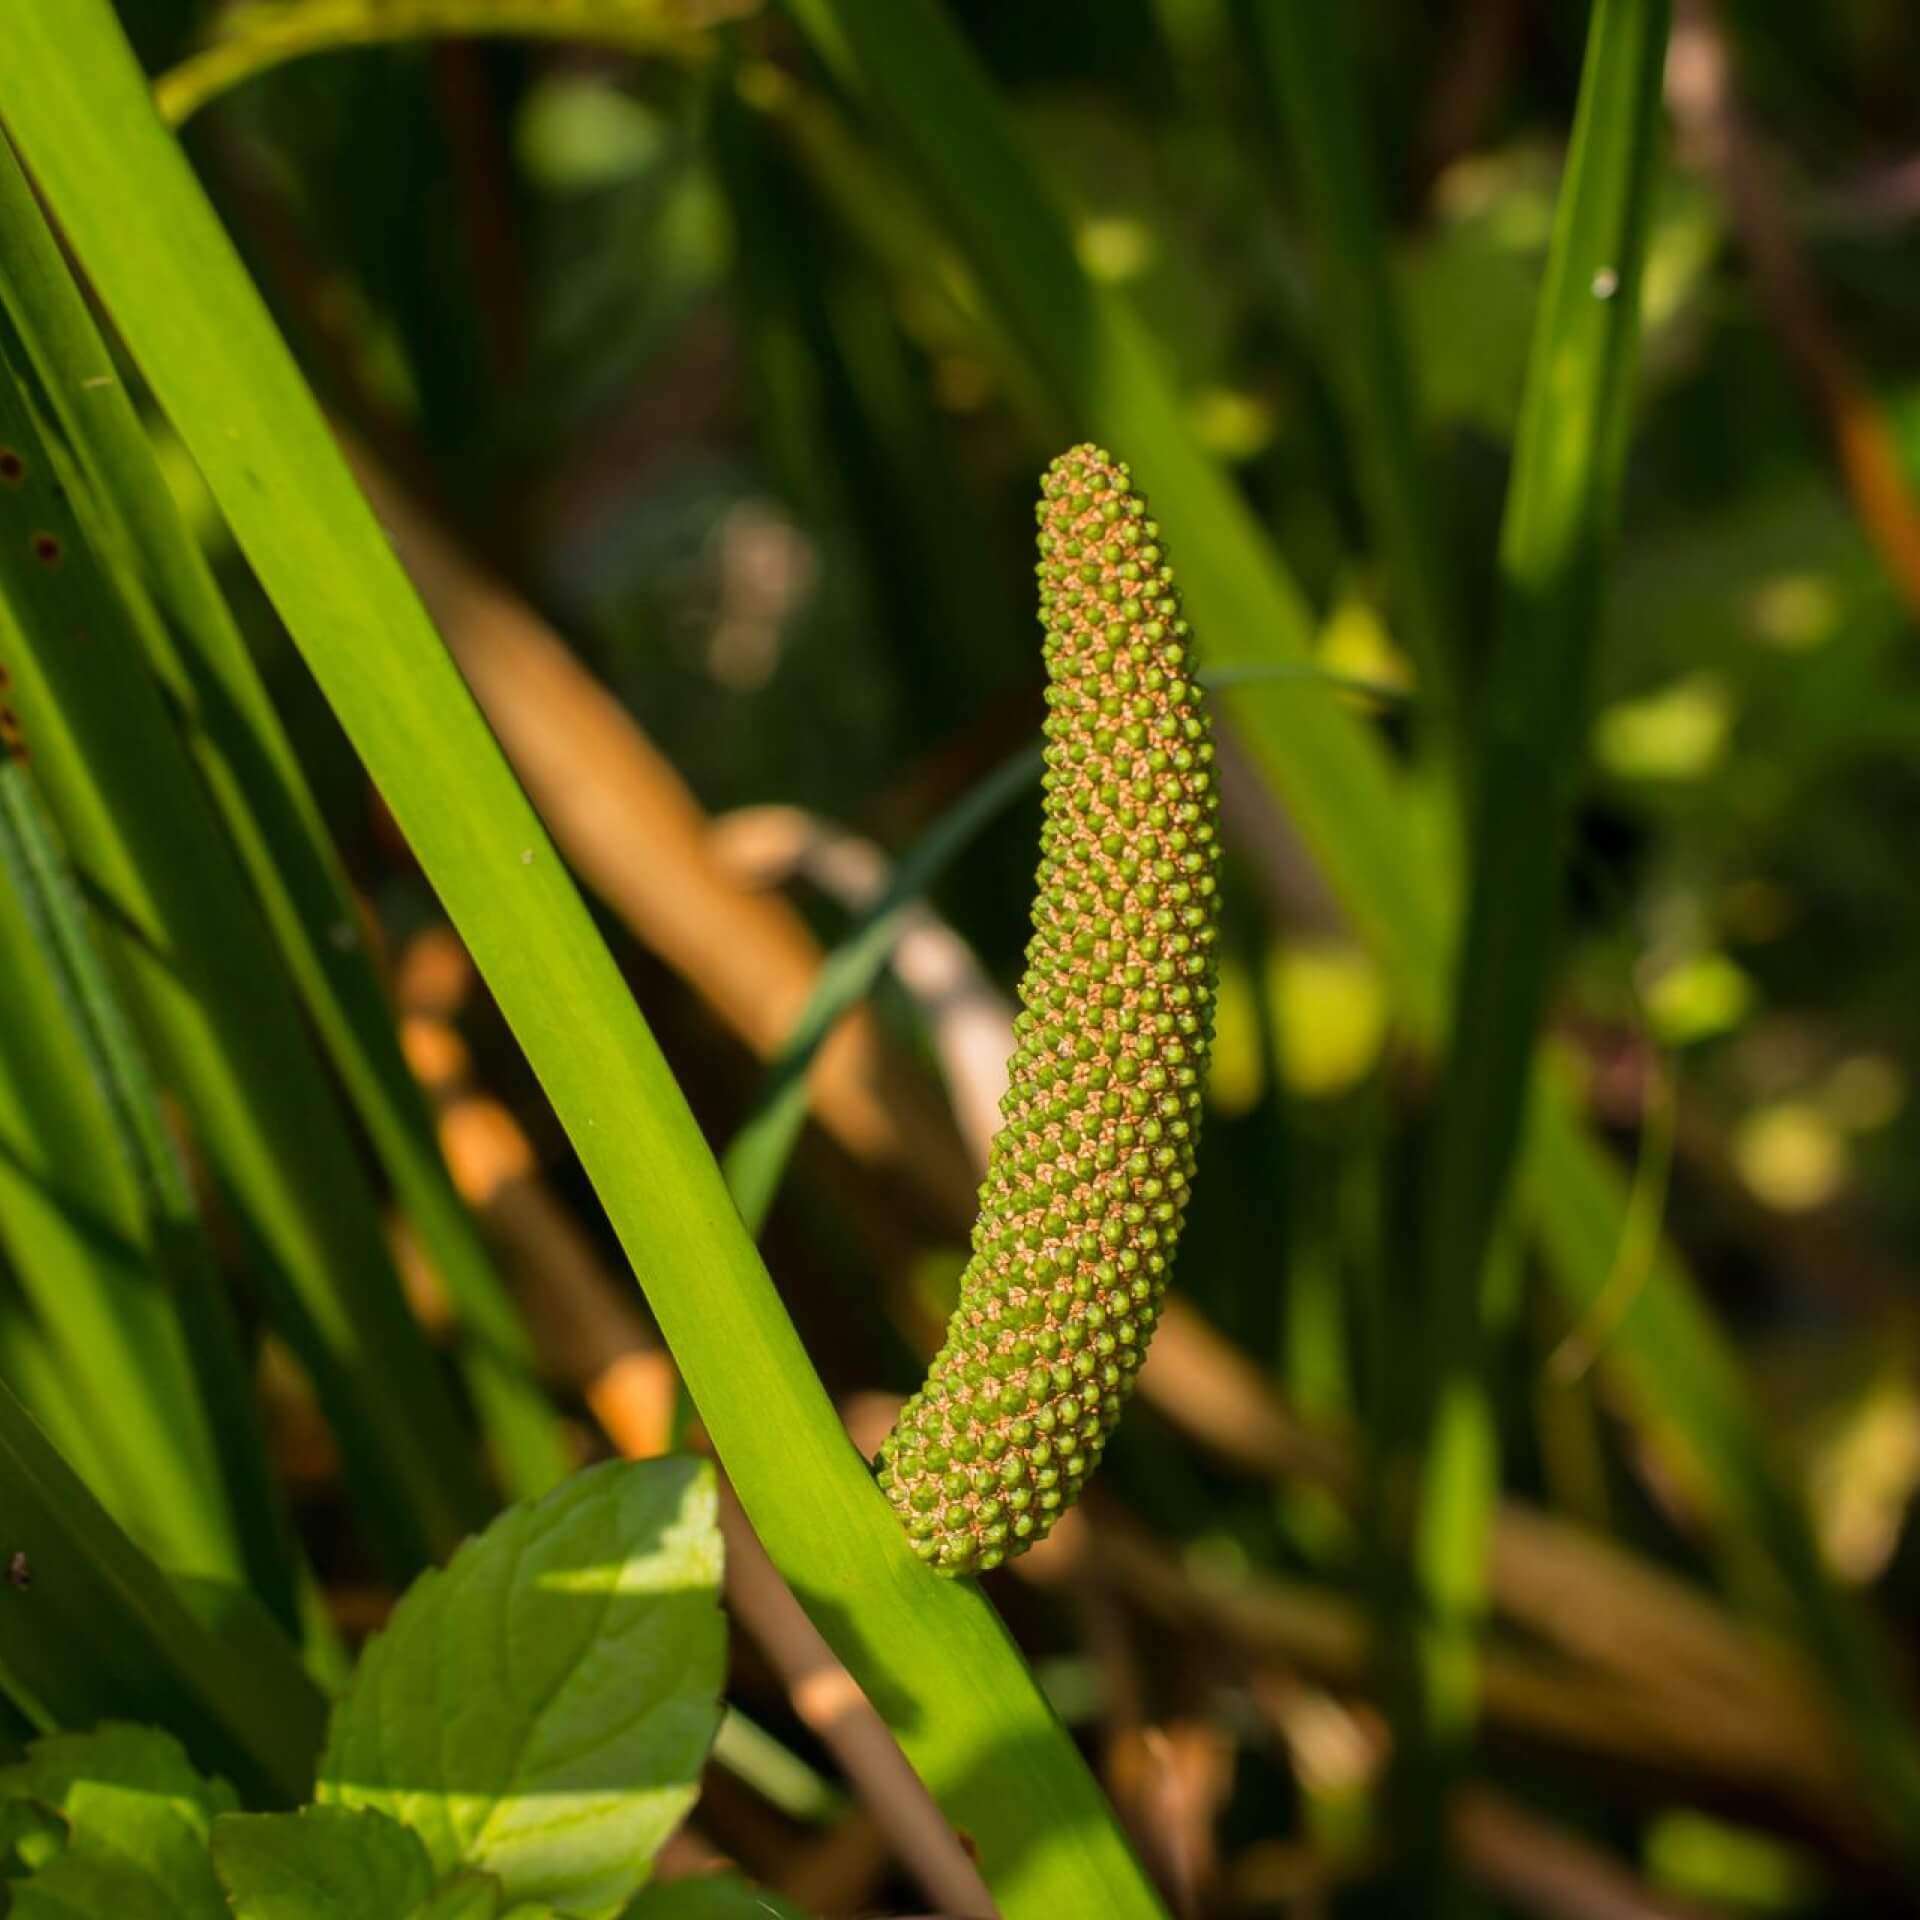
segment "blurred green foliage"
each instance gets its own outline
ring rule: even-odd
[[[713,810],[775,800],[864,831],[897,853],[1034,733],[1042,709],[1030,598],[1032,474],[1077,422],[1002,325],[913,171],[782,8],[744,6],[699,59],[500,39],[373,47],[278,65],[211,104],[187,134],[193,158],[326,403],[580,649]],[[1713,175],[1679,144],[1654,195],[1621,529],[1604,571],[1596,691],[1549,1016],[1580,1096],[1627,1166],[1659,1157],[1660,1086],[1677,1089],[1666,1219],[1737,1346],[1835,1580],[1872,1595],[1905,1653],[1920,1622],[1920,1560],[1905,1520],[1920,1474],[1913,1289],[1920,1238],[1919,888],[1920,692],[1915,621],[1836,476],[1829,433]],[[1405,714],[1352,700],[1399,755],[1424,718],[1406,598],[1342,391],[1313,208],[1256,55],[1262,0],[948,0],[1070,225],[1081,268],[1143,316],[1201,445],[1225,464],[1309,599],[1327,668],[1412,687]],[[1257,795],[1242,807],[1209,1136],[1181,1286],[1304,1410],[1367,1427],[1412,1336],[1381,1313],[1413,1259],[1428,1088],[1380,966],[1343,922],[1310,858]],[[1411,370],[1424,497],[1458,593],[1450,623],[1468,712],[1492,655],[1501,515],[1589,12],[1540,0],[1369,1],[1337,9],[1385,222],[1386,267]],[[1731,0],[1718,11],[1744,103],[1776,170],[1777,213],[1920,494],[1920,198],[1911,104],[1920,82],[1920,16],[1898,0]],[[1711,1578],[1689,1495],[1648,1469],[1634,1408],[1587,1373],[1557,1398],[1541,1388],[1573,1327],[1516,1250],[1517,1313],[1489,1355],[1511,1490],[1591,1521],[1663,1565]],[[1827,1916],[1897,1910],[1884,1882],[1808,1847],[1777,1808],[1681,1806],[1662,1784],[1574,1777],[1540,1786],[1552,1813],[1673,1889],[1741,1911]],[[1332,1503],[1247,1483],[1176,1442],[1145,1407],[1115,1437],[1111,1497],[1203,1564],[1315,1577],[1390,1611],[1392,1575]],[[908,1386],[909,1360],[879,1310],[889,1243],[937,1266],[951,1232],[891,1195],[878,1232],[849,1229],[834,1167],[775,1207],[771,1252],[831,1384]],[[394,931],[438,916],[261,597],[229,548],[221,572],[356,880]],[[1338,1854],[1346,1803],[1250,1735],[1219,1822],[1224,1912],[1289,1911],[1259,1874],[1304,1831]],[[1036,810],[1023,798],[950,864],[933,899],[1006,989],[1021,966]],[[618,952],[710,1138],[728,1138],[751,1108],[755,1076],[653,958],[628,942]],[[218,24],[195,0],[117,0],[149,71],[167,71]],[[524,1067],[483,1027],[475,1044],[575,1200],[586,1192]],[[874,1005],[904,1052],[929,1054],[907,995],[883,982]],[[1156,1711],[1218,1703],[1212,1674],[1156,1674]],[[1779,1595],[1734,1545],[1739,1600],[1777,1615]],[[1072,1624],[1047,1614],[1020,1623],[1039,1652],[1072,1654]],[[197,476],[156,420],[171,476],[191,505]],[[1496,1748],[1486,1766],[1510,1787],[1542,1785]],[[802,895],[829,938],[848,920]],[[1348,697],[1276,684],[1272,701]],[[1394,1911],[1362,1885],[1350,1911]]]

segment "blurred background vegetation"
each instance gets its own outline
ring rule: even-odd
[[[1920,1609],[1920,1550],[1906,1521],[1920,1478],[1920,998],[1920,652],[1920,12],[1898,0],[1693,0],[1676,11],[1619,536],[1609,562],[1547,1050],[1633,1181],[1637,1206],[1589,1312],[1572,1315],[1519,1238],[1489,1360],[1506,1463],[1479,1742],[1450,1816],[1460,1859],[1502,1913],[1867,1915],[1917,1910],[1760,1542],[1727,1531],[1650,1435],[1685,1412],[1622,1392],[1607,1365],[1663,1220],[1738,1354],[1780,1474],[1806,1503],[1824,1572],[1882,1616],[1902,1715]],[[188,148],[500,736],[590,887],[641,1005],[716,1147],[741,1127],[819,962],[930,824],[1033,738],[1043,709],[1030,577],[1034,475],[1086,422],[1030,354],[882,128],[779,7],[736,0],[647,9],[644,32],[528,39],[442,36],[294,59],[270,37],[301,4],[117,0],[156,77],[208,43],[254,49],[189,122]],[[1224,1915],[1424,1912],[1391,1870],[1393,1678],[1369,1659],[1367,1630],[1402,1604],[1372,1514],[1392,1510],[1389,1385],[1424,1338],[1402,1311],[1434,1088],[1383,966],[1249,755],[1229,749],[1230,886],[1217,1060],[1172,1359],[1116,1437],[1079,1545],[996,1577],[994,1592],[1179,1912]],[[1069,225],[1083,271],[1143,316],[1198,441],[1231,475],[1307,597],[1318,664],[1402,699],[1275,681],[1248,698],[1348,704],[1401,755],[1435,713],[1410,595],[1353,404],[1341,245],[1264,0],[947,0]],[[1341,124],[1373,183],[1466,722],[1491,654],[1503,499],[1589,18],[1571,0],[1352,0],[1322,23],[1352,92]],[[959,1274],[977,1148],[1023,948],[1038,812],[1026,789],[946,865],[862,1020],[827,1049],[809,1130],[764,1235],[780,1290],[857,1433],[914,1380]],[[566,1142],[180,450],[164,445],[363,898],[458,1180],[503,1254],[580,1448],[658,1445],[673,1412],[655,1341]],[[828,1913],[911,1902],[884,1821],[717,1771],[699,1838]],[[332,1445],[282,1348],[268,1346],[274,1445],[336,1614],[352,1634],[381,1614],[383,1585],[341,1508]],[[749,1636],[735,1696],[792,1751],[835,1767]],[[1204,632],[1208,659],[1250,659],[1240,635]],[[444,1308],[401,1242],[421,1313]]]

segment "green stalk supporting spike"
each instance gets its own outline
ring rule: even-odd
[[[1056,459],[1042,483],[1038,569],[1049,681],[1042,858],[1010,1075],[958,1307],[927,1379],[880,1450],[879,1476],[920,1555],[944,1574],[987,1570],[1042,1538],[1076,1497],[1116,1423],[1157,1317],[1193,1173],[1203,1075],[1212,1035],[1218,890],[1213,750],[1169,566],[1126,466],[1085,445]]]

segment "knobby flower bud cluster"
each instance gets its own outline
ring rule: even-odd
[[[1213,1018],[1219,846],[1213,754],[1201,691],[1193,681],[1189,635],[1158,531],[1124,466],[1090,445],[1056,459],[1041,484],[1038,579],[1048,678],[1042,851],[1009,1080],[957,1306],[944,1345],[877,1456],[878,1475],[921,1558],[946,1575],[986,1571],[1042,1539],[1091,1475],[1141,1364],[1160,1309],[1191,1183]]]

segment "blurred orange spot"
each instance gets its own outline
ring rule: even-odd
[[[415,1076],[430,1090],[442,1089],[466,1076],[470,1066],[470,1057],[463,1041],[453,1029],[437,1019],[408,1014],[400,1022],[400,1037],[404,1053]]]
[[[536,1172],[533,1150],[517,1123],[502,1105],[492,1099],[472,1097],[454,1101],[443,1110],[440,1125],[441,1144],[459,1190],[474,1206],[485,1209],[503,1188]]]
[[[461,941],[449,928],[425,931],[410,942],[400,964],[396,986],[399,1001],[411,1012],[449,1019],[463,1007],[472,989],[475,971]]]

